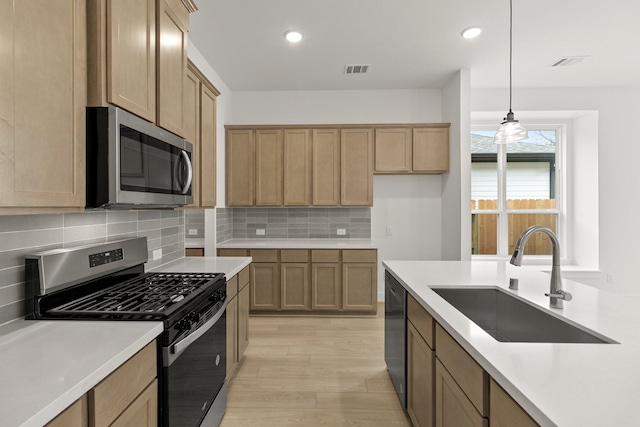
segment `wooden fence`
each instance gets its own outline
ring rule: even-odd
[[[497,228],[498,214],[481,214],[472,214],[472,254],[493,255],[497,254]],[[513,250],[516,242],[522,231],[533,225],[544,225],[556,232],[557,215],[545,213],[527,213],[523,214],[511,213],[508,218],[509,224],[509,232],[508,241],[510,254]],[[555,199],[514,199],[507,201],[507,209],[555,209]],[[552,253],[551,243],[548,237],[539,233],[530,237],[525,248],[525,254],[532,255],[548,255]],[[479,210],[488,209],[497,209],[497,200],[482,199],[480,200],[472,200],[471,208]]]

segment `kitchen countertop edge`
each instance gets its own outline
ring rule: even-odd
[[[376,241],[371,239],[344,239],[320,238],[318,239],[233,239],[217,244],[217,249],[377,249],[378,245]]]

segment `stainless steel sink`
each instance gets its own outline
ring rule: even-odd
[[[503,342],[567,343],[595,343],[604,344],[616,342],[603,336],[573,325],[527,303],[498,288],[431,288],[434,291],[498,341]]]

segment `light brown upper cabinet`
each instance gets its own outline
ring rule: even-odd
[[[283,173],[282,166],[283,130],[256,130],[255,135],[256,186],[255,203],[258,206],[281,206],[283,203],[283,186],[282,179]]]
[[[310,131],[307,129],[286,129],[284,132],[284,165],[283,169],[284,177],[284,206],[309,206],[311,203],[311,146]]]
[[[192,158],[194,178],[193,183],[193,204],[188,207],[215,207],[216,201],[216,109],[217,97],[220,93],[216,89],[191,62],[188,62],[184,101],[184,107],[185,139],[193,144],[193,153]]]
[[[340,202],[340,135],[338,129],[314,129],[312,135],[312,206],[338,206]]]
[[[183,100],[187,82],[186,72],[187,68],[186,46],[190,12],[196,11],[196,7],[191,0],[96,0],[88,2],[88,95],[89,105],[96,106],[114,104],[181,136],[185,136],[185,126],[183,110]]]
[[[244,129],[242,130],[227,130],[226,135],[226,204],[229,206],[253,206],[255,197],[254,190],[254,175],[255,171],[254,152],[254,130]]]
[[[374,173],[379,174],[436,174],[448,172],[449,168],[449,124],[433,124],[428,126],[403,127],[395,128],[377,128],[375,143],[375,166]]]
[[[176,134],[184,136],[183,94],[185,89],[187,66],[187,34],[189,30],[189,11],[181,0],[158,0],[157,39],[158,52],[157,63],[157,93],[158,97],[157,120],[158,125]]]
[[[341,132],[341,205],[346,206],[373,206],[373,130],[365,128],[363,129],[342,129]]]
[[[46,211],[81,210],[85,205],[85,112],[87,92],[86,45],[87,26],[86,17],[86,0],[34,1],[11,1],[1,0],[0,5],[0,38],[2,45],[0,49],[0,157],[0,214],[35,213]]]
[[[375,130],[375,167],[374,171],[377,173],[407,173],[411,171],[412,161],[412,132],[410,128],[383,128]]]
[[[449,128],[447,124],[447,127],[427,128],[413,128],[413,153],[412,170],[416,173],[444,173],[449,171]]]

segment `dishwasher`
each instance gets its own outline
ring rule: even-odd
[[[387,271],[385,271],[385,345],[385,360],[390,376],[403,408],[407,407],[406,390],[407,373],[406,365],[406,289]]]

